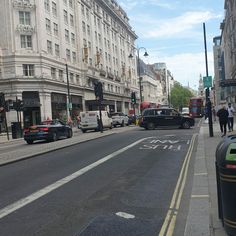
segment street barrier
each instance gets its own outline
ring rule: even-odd
[[[236,135],[228,136],[221,140],[216,149],[216,159],[215,163],[216,169],[217,191],[218,203],[218,213],[219,217],[222,221],[224,227],[227,233],[232,236],[236,236],[236,202],[235,198],[236,194]]]

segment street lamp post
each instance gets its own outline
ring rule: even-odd
[[[69,78],[68,65],[66,62],[65,67],[66,65],[66,70],[67,86],[67,121],[70,121],[71,117],[71,104],[72,106],[71,102],[70,89]]]
[[[142,97],[142,82],[141,71],[139,51],[142,49],[146,50],[145,51],[144,55],[145,57],[149,55],[148,54],[146,48],[142,47],[141,47],[134,48],[137,50],[137,54],[138,70],[138,76],[139,82],[140,98],[140,105],[143,100]],[[130,53],[129,58],[131,58],[134,56],[131,54]]]

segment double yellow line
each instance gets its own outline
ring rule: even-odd
[[[160,232],[158,236],[172,236],[174,231],[177,216],[183,192],[185,185],[191,157],[194,146],[194,144],[197,134],[194,134],[192,137],[187,154],[186,154],[184,162],[178,179],[173,196],[171,202],[170,206]]]

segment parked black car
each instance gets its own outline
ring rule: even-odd
[[[28,144],[32,144],[34,141],[38,140],[55,141],[61,138],[71,138],[73,134],[72,129],[70,126],[57,119],[53,120],[48,120],[44,121],[39,125],[30,126],[29,128],[25,128],[24,131],[24,139]]]
[[[144,128],[149,130],[154,129],[157,127],[164,127],[162,126],[171,127],[178,127],[188,129],[193,126],[194,126],[195,122],[193,118],[186,116],[182,116],[179,112],[172,108],[149,108],[144,110],[141,118],[139,121],[139,125]]]

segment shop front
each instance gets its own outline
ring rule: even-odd
[[[82,97],[80,96],[71,95],[72,109],[72,120],[76,120],[77,116],[79,116],[79,114],[82,110],[83,112]]]
[[[40,109],[40,105],[39,92],[35,91],[26,91],[22,93],[23,109],[23,119],[24,127],[28,127],[29,126],[39,124],[41,121]]]
[[[67,121],[67,98],[66,94],[52,93],[51,94],[51,101],[52,115],[52,119],[59,119],[65,122]]]

